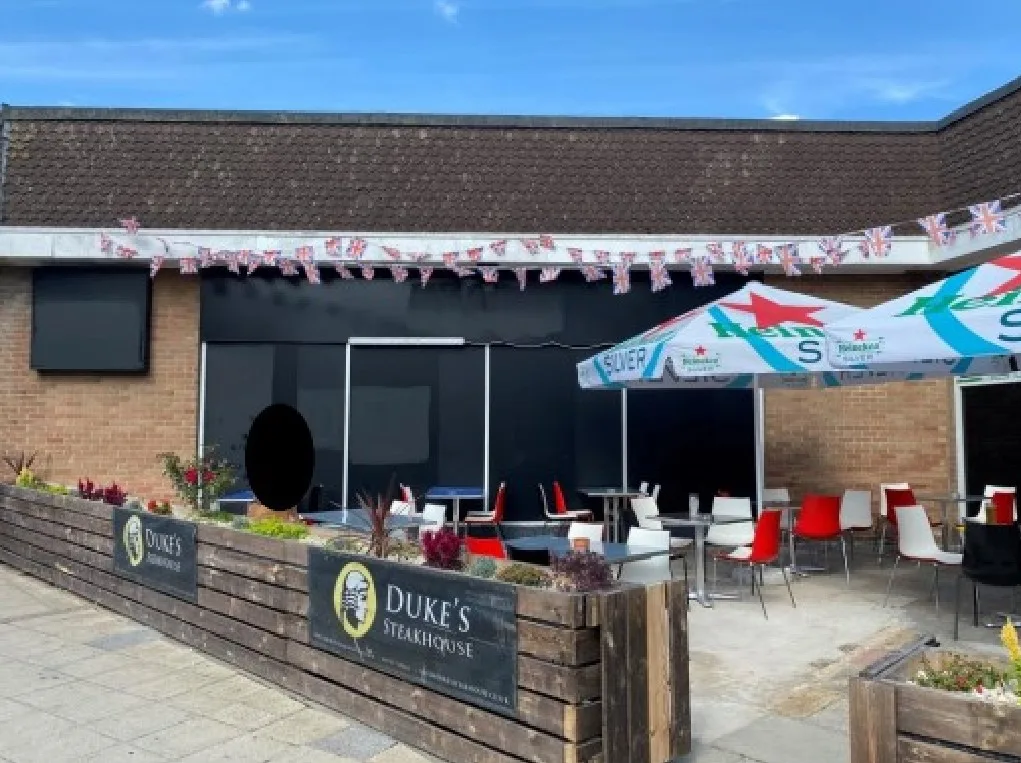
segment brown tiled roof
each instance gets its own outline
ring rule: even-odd
[[[1019,136],[1021,98],[1014,87],[939,123],[886,124],[699,120],[621,120],[80,110],[6,109],[7,153],[0,220],[7,225],[106,226],[133,214],[147,227],[234,229],[624,233],[832,233],[913,217],[956,203],[978,200],[1021,187]]]

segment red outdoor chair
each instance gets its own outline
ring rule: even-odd
[[[562,488],[559,482],[554,480],[552,484],[552,489],[556,514],[567,514],[580,521],[586,521],[591,519],[593,515],[591,511],[585,510],[572,510],[568,509],[567,502]]]
[[[506,483],[502,482],[499,486],[494,502],[494,507],[492,512],[469,512],[465,517],[462,523],[467,526],[476,525],[494,525],[499,533],[499,525],[503,520],[505,509],[505,501]]]
[[[1014,523],[1015,519],[1015,494],[1008,492],[996,492],[992,495],[990,500],[994,508],[995,520],[998,525],[1009,525]]]
[[[764,616],[768,619],[762,593],[762,580],[764,567],[778,560],[781,537],[781,511],[767,509],[761,513],[755,526],[752,546],[744,546],[719,557],[725,560],[748,564],[752,575],[752,587],[754,592],[755,587],[756,567],[759,573],[758,593]],[[792,606],[796,606],[786,569],[780,567],[792,602]]]
[[[807,495],[804,499],[793,529],[794,538],[810,541],[824,542],[840,540],[847,582],[850,585],[849,569],[847,559],[846,544],[840,521],[841,496]]]
[[[508,559],[506,550],[502,542],[499,538],[478,538],[470,536],[465,536],[465,547],[468,554],[474,556],[481,556],[490,557],[496,559]]]

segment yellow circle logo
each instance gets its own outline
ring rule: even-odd
[[[334,606],[336,614],[345,632],[353,639],[359,639],[365,636],[371,628],[375,618],[377,605],[375,585],[371,574],[365,566],[356,562],[348,562],[341,570],[334,588]]]
[[[134,567],[138,566],[144,560],[145,549],[142,524],[141,519],[137,516],[131,516],[125,524],[123,531],[123,541],[129,563]]]

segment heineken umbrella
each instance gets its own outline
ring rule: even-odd
[[[828,359],[838,368],[875,370],[927,361],[949,367],[954,375],[968,374],[1001,373],[1017,368],[1016,356],[1021,353],[1021,253],[1000,258],[955,275],[879,306],[837,319],[825,326]]]

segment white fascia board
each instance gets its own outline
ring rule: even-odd
[[[596,264],[595,251],[610,251],[615,262],[620,252],[634,252],[636,267],[648,266],[648,252],[665,251],[667,266],[685,268],[674,261],[675,250],[691,248],[696,256],[704,254],[708,243],[721,243],[729,256],[731,242],[746,241],[754,259],[755,245],[799,244],[802,270],[807,268],[809,258],[821,256],[818,246],[821,237],[794,236],[714,235],[554,235],[555,249],[530,254],[517,242],[538,237],[533,233],[484,234],[463,232],[429,234],[372,232],[143,229],[135,236],[120,229],[30,227],[0,227],[0,263],[19,265],[76,263],[129,262],[115,252],[103,253],[101,245],[104,236],[138,251],[137,259],[144,262],[157,255],[164,256],[164,265],[175,267],[183,257],[195,257],[199,246],[220,252],[250,250],[257,254],[267,250],[279,250],[290,258],[298,247],[313,246],[317,262],[355,262],[343,254],[327,255],[324,243],[329,239],[341,239],[344,247],[353,238],[363,238],[372,246],[358,264],[390,265],[394,264],[443,266],[443,253],[484,247],[481,263],[503,267],[578,266],[567,250],[573,248],[584,250],[584,264]],[[965,230],[952,247],[932,248],[925,236],[894,237],[889,255],[881,259],[863,257],[858,250],[859,237],[846,237],[842,244],[848,255],[840,267],[827,269],[828,273],[900,271],[922,269],[953,269],[955,260],[977,256],[993,247],[1008,247],[1021,241],[1021,222],[1011,216],[1006,233],[972,238]],[[392,247],[406,254],[425,255],[391,260],[379,247]],[[498,256],[488,248],[493,241],[509,241],[505,256]],[[780,272],[779,264],[764,267],[756,263],[751,269]],[[716,269],[731,269],[729,264],[715,264]]]

